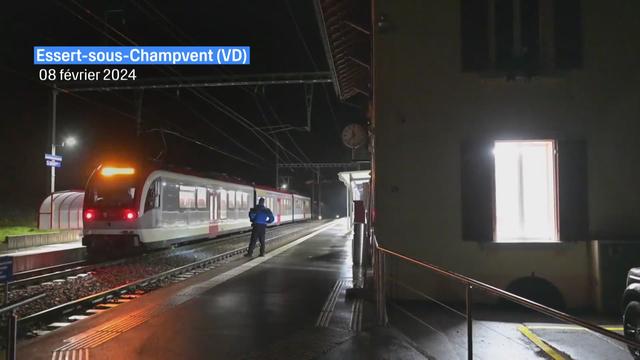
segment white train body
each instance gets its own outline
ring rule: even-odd
[[[92,251],[105,248],[111,249],[123,247],[144,248],[164,247],[177,243],[199,239],[216,237],[220,235],[248,230],[252,227],[248,219],[249,209],[255,205],[257,198],[264,197],[276,218],[275,225],[310,219],[310,198],[265,187],[256,187],[228,178],[215,179],[160,169],[137,169],[130,167],[106,167],[100,166],[92,175],[85,189],[83,243]]]

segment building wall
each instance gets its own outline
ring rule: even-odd
[[[640,13],[640,3],[626,0],[601,1],[582,0],[583,68],[558,75],[516,82],[461,72],[460,45],[460,4],[458,0],[374,0],[374,19],[383,14],[388,24],[384,31],[375,26],[374,43],[376,230],[378,241],[390,248],[504,288],[514,279],[532,274],[549,280],[559,288],[570,307],[595,306],[597,285],[594,281],[589,241],[551,244],[484,244],[462,241],[460,174],[461,142],[469,137],[482,136],[496,139],[529,138],[566,138],[586,140],[588,157],[588,197],[589,230],[593,238],[603,240],[615,236],[633,238],[640,233],[640,156],[639,144],[640,122],[640,24],[634,14]],[[421,283],[419,272],[400,269],[395,270],[413,284]]]

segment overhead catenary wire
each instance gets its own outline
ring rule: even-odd
[[[172,131],[165,130],[161,134],[163,143],[166,148],[166,141],[164,138],[164,132],[169,133],[204,147],[248,164],[253,166],[257,166],[256,164],[240,157],[229,153],[195,139],[189,137],[185,135]],[[110,106],[108,106],[79,95],[73,92],[62,90],[64,89],[58,89],[50,85],[47,85],[57,90],[66,93],[90,103],[106,107],[115,112],[123,116],[134,119],[138,119],[136,116],[122,112]],[[115,42],[121,45],[125,45],[123,43],[105,32],[68,7],[58,1],[56,3],[69,12],[96,30]],[[84,8],[85,12],[95,17],[96,19],[101,20],[88,10],[89,9]],[[133,41],[119,32],[116,32],[130,41]],[[76,5],[81,6],[77,2],[73,1]],[[108,27],[112,28],[110,25],[105,23]]]
[[[218,152],[219,147],[205,143],[204,141],[195,139],[188,131],[181,126],[169,120],[165,120],[165,123],[169,125],[176,130],[171,131],[165,128],[158,129],[150,132],[160,132],[160,136],[163,143],[164,149],[154,158],[159,159],[166,149],[167,147],[167,143],[164,135],[165,133],[172,134],[178,136],[184,140],[190,141],[196,144]],[[230,152],[221,149],[221,153],[225,155]],[[240,158],[243,156],[234,155]],[[246,161],[251,162],[250,160],[245,159]],[[196,141],[191,141],[192,139]]]
[[[209,149],[220,153],[253,166],[256,167],[260,167],[258,165],[250,161],[235,155],[231,154],[213,146],[180,133],[174,131],[163,129],[153,129],[146,132],[152,132],[159,131],[165,150],[167,145],[164,135],[166,133],[171,134],[178,137]],[[125,113],[113,107],[74,93],[72,92],[67,92],[52,85],[44,83],[45,85],[56,91],[69,94],[71,96],[79,99],[93,105],[97,105],[105,108],[124,117],[136,120],[138,118],[131,114]],[[5,71],[10,72],[36,83],[43,84],[34,78],[22,74],[16,70],[0,64],[0,68]],[[168,123],[184,132],[184,129],[174,123],[168,122]],[[164,150],[155,157],[156,161],[163,154]]]
[[[259,167],[257,164],[243,158],[220,149],[212,145],[207,144],[201,141],[182,134],[177,132],[165,129],[157,128],[146,130],[146,132],[159,132],[163,133],[170,134],[183,139],[211,150],[222,154],[235,159],[242,162],[255,167]]]
[[[261,115],[265,122],[269,125],[271,125],[271,123],[270,121],[264,112],[262,108],[257,100],[255,96],[254,95],[254,100],[256,103],[256,105]],[[285,159],[286,162],[290,162],[291,161],[289,157],[286,153],[284,153],[282,154]],[[275,135],[273,135],[275,139],[279,142],[280,142],[280,139]],[[276,154],[276,156],[279,156],[279,154]]]
[[[167,25],[168,32],[172,32],[171,27],[175,28],[180,34],[180,35],[188,40],[188,42],[193,43],[193,39],[192,39],[176,25],[156,7],[152,5],[149,1],[143,0],[160,18],[164,20]],[[293,144],[301,153],[306,159],[308,159],[306,155],[300,149],[297,144]],[[240,88],[249,94],[251,92],[244,86]],[[279,142],[277,138],[271,139],[279,145]],[[290,134],[287,134],[293,143],[294,141]],[[139,6],[136,0],[130,0]],[[288,149],[283,148],[284,152],[288,152]],[[174,32],[173,37],[176,38],[178,37]],[[149,17],[148,12],[144,13]],[[263,132],[263,135],[269,135]]]
[[[181,104],[187,108],[192,114],[203,121],[207,124],[212,128],[223,135],[237,146],[249,153],[262,160],[265,160],[264,157],[249,149],[244,145],[212,122],[204,115],[198,111],[192,106],[188,104],[180,98],[178,98]]]
[[[293,146],[299,151],[303,158],[305,162],[310,162],[310,158],[306,154],[298,145],[293,138],[291,134],[287,131],[285,133],[288,137]],[[273,107],[264,94],[263,94],[262,98],[264,99],[266,104],[274,119],[283,126],[283,123],[273,108]],[[258,99],[256,97],[256,102],[259,109],[263,116],[263,117],[268,118],[268,117],[264,112],[260,104]]]
[[[88,9],[80,4],[76,1],[72,0],[73,4],[81,8],[84,12],[92,17],[104,25],[104,26],[120,36],[133,45],[137,45],[137,43],[107,23]],[[106,32],[98,27],[95,26],[78,14],[68,7],[63,5],[58,1],[57,3],[66,10],[82,20],[96,30],[120,45],[124,45],[123,43]],[[189,89],[202,98],[206,98],[207,96],[200,93],[194,89]],[[182,82],[181,76],[178,72],[178,78],[172,78],[175,80]],[[175,73],[176,71],[170,67],[168,68]],[[165,74],[167,73],[161,69],[159,70]],[[218,106],[215,107],[222,111]],[[208,102],[213,105],[215,103]],[[226,114],[231,117],[228,113]],[[243,118],[246,122],[247,120]]]
[[[139,3],[137,0],[129,0],[136,8],[142,12],[151,19],[154,19],[154,14],[151,14],[147,8]],[[191,39],[188,38],[188,36],[183,36],[183,38],[178,37],[174,31],[167,27],[167,33],[171,36],[177,41],[182,42],[187,42],[192,43]],[[157,10],[152,4],[146,1],[142,1],[156,13],[155,15],[164,22],[169,23],[165,16],[159,12],[154,10]],[[176,26],[176,31],[181,32],[177,27]],[[187,38],[187,41],[183,40]]]
[[[195,89],[187,89],[191,92],[219,110],[253,133],[269,150],[275,153],[275,148],[270,146],[264,139],[272,141],[276,147],[289,154],[297,161],[301,163],[304,161],[284,147],[281,143],[264,131],[255,128],[252,122],[248,120],[219,100],[211,95],[201,90]],[[72,2],[79,7],[87,14],[104,25],[104,26],[120,36],[133,45],[138,45],[137,43],[91,12],[91,11],[74,0]],[[122,42],[115,39],[97,27],[92,26],[97,30],[112,39],[118,44],[123,45]],[[169,67],[167,68],[179,77],[173,79],[182,82],[182,77],[175,69]],[[167,72],[160,68],[161,73]]]
[[[252,122],[245,118],[216,98],[202,90],[189,88],[188,90],[226,114],[231,118],[235,120],[253,133],[270,151],[275,153],[275,149],[268,144],[264,139],[265,137],[275,143],[275,145],[291,155],[298,161],[302,162],[302,160],[293,154],[287,149],[282,146],[277,140],[273,138],[267,133],[259,129],[256,129]],[[87,13],[132,44],[137,46],[137,43],[98,17],[89,10],[81,5],[77,1],[72,0],[73,3],[82,8]],[[178,76],[181,82],[182,79],[180,74],[176,70],[169,66],[168,69]],[[262,136],[258,136],[259,132]]]
[[[58,88],[52,84],[44,83],[33,77],[23,74],[18,71],[3,64],[0,64],[0,68],[7,72],[12,73],[19,76],[24,78],[34,83],[46,86],[52,90],[58,91],[62,93],[68,94],[83,101],[93,105],[97,105],[120,115],[127,118],[136,119],[136,116],[132,114],[126,113],[114,107],[105,104],[98,101],[94,100],[88,98],[72,92],[67,92],[63,89]]]
[[[311,63],[315,71],[318,71],[319,68],[313,56],[296,19],[292,8],[289,0],[284,0],[289,14],[296,30],[296,32]],[[327,104],[329,108],[332,119],[337,130],[339,131],[339,123],[329,96],[326,86],[322,85],[323,90]]]

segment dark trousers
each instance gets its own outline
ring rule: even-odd
[[[252,255],[254,249],[257,241],[258,239],[260,243],[260,254],[264,256],[265,250],[265,242],[266,224],[253,224],[250,242],[248,252],[249,255]]]

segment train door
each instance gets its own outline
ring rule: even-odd
[[[223,220],[227,218],[227,191],[223,190],[221,190],[217,192],[217,193],[219,201],[219,220]]]
[[[279,197],[275,198],[277,206],[276,219],[276,224],[280,224],[282,220],[282,216],[283,212],[282,209],[283,209],[281,200],[283,200]]]

